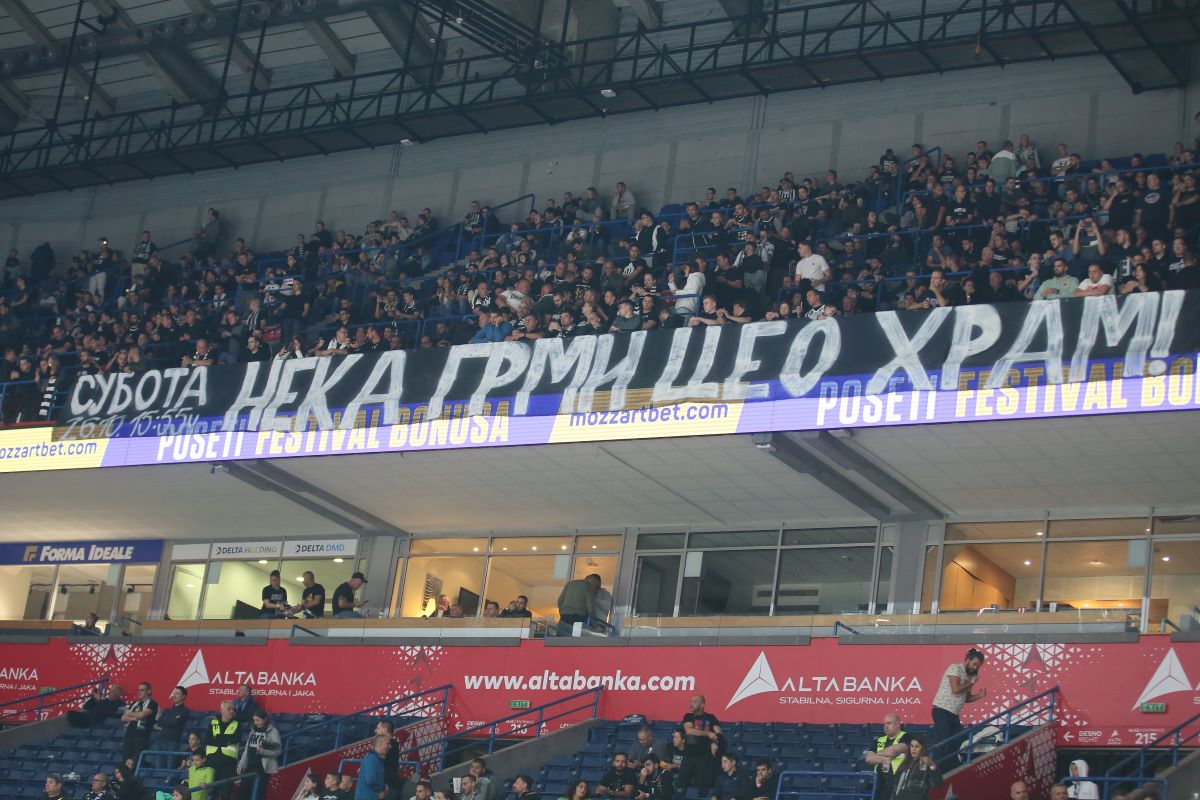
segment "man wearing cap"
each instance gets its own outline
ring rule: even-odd
[[[362,572],[355,572],[348,581],[339,585],[333,595],[334,617],[346,619],[362,618],[362,614],[358,611],[367,601],[355,599],[355,592],[368,582]]]

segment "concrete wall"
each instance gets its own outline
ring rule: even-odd
[[[232,237],[244,236],[260,250],[283,248],[320,217],[331,227],[361,231],[367,222],[395,209],[411,217],[427,205],[445,221],[456,221],[473,198],[494,205],[530,191],[541,200],[595,185],[607,196],[616,180],[625,180],[641,204],[651,207],[701,197],[705,186],[749,188],[775,182],[785,170],[816,177],[832,166],[846,179],[860,178],[887,146],[903,155],[914,141],[941,147],[960,158],[981,137],[994,145],[1028,131],[1048,158],[1060,140],[1087,157],[1169,150],[1176,140],[1191,141],[1195,89],[1133,94],[1104,60],[1087,58],[807,91],[432,142],[428,144],[363,151],[0,202],[0,247],[17,247],[24,258],[41,241],[50,241],[62,261],[103,234],[125,250],[145,227],[161,246],[191,235],[209,205],[221,208]]]

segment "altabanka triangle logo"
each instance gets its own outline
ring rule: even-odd
[[[1132,709],[1137,709],[1141,704],[1171,693],[1192,690],[1192,685],[1173,647],[1164,658],[1134,704]]]
[[[728,703],[726,709],[746,698],[766,692],[779,691],[778,684],[763,650],[759,655]]]
[[[180,678],[177,685],[187,688],[198,685],[207,684],[211,681],[202,652],[202,650],[198,650]]]

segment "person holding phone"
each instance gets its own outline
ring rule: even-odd
[[[934,757],[944,772],[948,762],[953,766],[952,758],[957,743],[946,744],[946,740],[960,732],[962,728],[960,716],[963,706],[968,703],[975,702],[986,697],[987,689],[982,687],[978,692],[972,691],[979,678],[979,672],[985,660],[984,653],[972,647],[966,654],[963,662],[949,665],[943,675],[933,702],[932,719],[934,725],[935,753]]]

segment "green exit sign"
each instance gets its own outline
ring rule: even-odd
[[[47,686],[39,688],[39,694],[44,695],[53,694],[58,690],[54,687]]]
[[[530,708],[530,700],[509,700],[508,705],[510,709],[526,709]]]
[[[1140,710],[1144,713],[1166,713],[1167,709],[1167,705],[1165,703],[1157,702],[1149,702],[1140,704]]]

